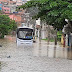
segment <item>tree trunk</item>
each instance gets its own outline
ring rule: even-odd
[[[50,35],[50,28],[48,22],[45,23],[49,26],[47,28],[48,34],[47,38],[48,36],[48,43],[49,45]]]
[[[41,31],[42,25],[42,21],[40,21],[40,27],[39,36],[39,40],[41,43]]]
[[[56,28],[55,35],[55,45],[57,45],[57,30]]]
[[[50,37],[49,32],[50,32],[49,28],[49,24],[47,29],[48,31],[48,45],[49,43]]]

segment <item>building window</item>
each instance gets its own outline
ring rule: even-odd
[[[6,10],[7,9],[3,10],[6,11]]]

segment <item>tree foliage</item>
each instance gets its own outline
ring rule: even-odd
[[[40,18],[42,20],[46,21],[47,23],[48,24],[53,25],[55,28],[62,29],[65,24],[66,24],[65,19],[68,19],[70,22],[72,19],[72,0],[33,0],[29,1],[23,5],[18,8],[18,9],[23,8],[24,9],[32,7],[37,7],[39,10],[38,14],[33,17],[33,18],[37,18],[35,19]]]
[[[4,15],[0,15],[0,37],[2,37],[3,39],[4,35],[8,34],[11,30],[15,30],[17,26],[15,22],[16,21],[11,20],[8,16]]]

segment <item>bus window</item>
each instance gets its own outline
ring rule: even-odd
[[[32,36],[32,32],[34,32],[30,29],[26,29],[28,30],[19,30],[18,33],[18,38],[28,39],[32,39],[33,37]]]

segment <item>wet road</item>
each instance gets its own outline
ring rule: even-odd
[[[72,60],[71,60],[72,58],[72,54],[71,50],[67,49],[69,48],[64,48],[61,46],[60,45],[54,46],[54,43],[50,43],[48,46],[48,43],[44,41],[39,42],[37,39],[37,42],[32,45],[34,46],[23,46],[17,47],[15,37],[12,37],[8,36],[4,39],[0,39],[0,45],[2,45],[2,47],[0,47],[0,72],[72,72],[72,67],[71,69],[72,65]]]

